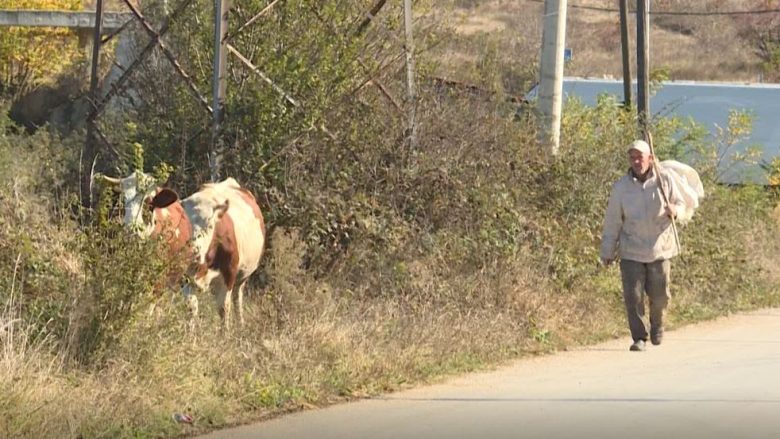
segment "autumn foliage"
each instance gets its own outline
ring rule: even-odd
[[[0,91],[0,95],[12,98],[17,97],[51,80],[71,66],[84,59],[84,51],[80,52],[78,46],[78,38],[73,30],[62,28],[34,27],[8,27],[0,29]],[[83,9],[80,0],[0,0],[0,9],[68,10],[74,11]]]

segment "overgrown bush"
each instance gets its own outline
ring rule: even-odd
[[[33,135],[22,134],[4,115],[0,127],[4,133],[0,140],[0,162],[4,172],[0,176],[0,203],[3,213],[0,217],[0,240],[3,244],[0,254],[5,269],[10,270],[0,283],[0,291],[18,294],[15,301],[34,328],[44,336],[52,336],[63,342],[62,346],[81,356],[94,355],[99,347],[105,347],[123,332],[128,322],[143,304],[162,293],[167,267],[154,241],[144,242],[128,234],[114,214],[113,220],[93,227],[80,226],[74,206],[77,201],[69,191],[73,186],[72,173],[77,157],[56,137],[43,130]]]
[[[249,72],[237,74],[246,86],[230,96],[226,141],[225,170],[256,192],[272,225],[263,267],[264,288],[250,287],[245,327],[222,333],[209,297],[201,297],[201,317],[191,324],[177,292],[159,288],[160,273],[168,268],[152,242],[143,242],[124,230],[108,208],[107,221],[84,225],[76,197],[81,139],[59,139],[42,131],[30,137],[0,118],[0,328],[16,328],[11,337],[0,331],[0,437],[159,437],[194,433],[239,421],[397,389],[524,355],[626,334],[618,270],[599,267],[597,249],[610,185],[626,170],[625,145],[637,136],[635,116],[604,95],[594,109],[573,101],[564,110],[561,154],[553,159],[538,144],[534,118],[517,112],[500,94],[478,94],[420,79],[418,146],[413,149],[407,139],[406,114],[390,100],[404,93],[402,71],[376,69],[392,51],[381,45],[383,35],[400,27],[392,18],[363,36],[347,37],[362,10],[356,2],[335,10],[332,3],[308,15],[315,3],[302,1],[284,2],[240,43],[243,50],[257,49],[255,62],[305,105],[296,110]],[[674,262],[670,326],[742,309],[779,303],[776,230],[768,215],[776,196],[760,186],[716,186],[712,163],[720,143],[686,120],[654,120],[655,147],[661,158],[691,159],[683,153],[696,150],[708,193],[692,224],[681,230],[683,257]],[[140,107],[101,122],[124,159],[114,161],[117,168],[131,166],[135,142],[144,145],[146,171],[165,161],[175,164],[182,193],[206,179],[205,140],[195,135],[204,121],[179,80],[160,79]],[[174,49],[196,47],[201,65],[207,65],[206,34],[178,32],[170,37]],[[175,424],[170,415],[181,412],[195,416],[195,425]],[[259,2],[237,12],[250,16],[267,3]],[[204,69],[195,79],[202,87],[207,80]],[[362,84],[368,76],[385,87]],[[487,57],[482,68],[500,65]],[[278,32],[278,39],[261,38]]]

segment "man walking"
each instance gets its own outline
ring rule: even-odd
[[[684,202],[673,181],[667,173],[653,166],[655,159],[648,144],[642,140],[637,140],[628,145],[628,158],[630,166],[629,172],[613,184],[604,221],[600,253],[603,264],[609,265],[619,257],[624,299],[633,344],[629,347],[631,351],[644,351],[648,333],[644,320],[644,295],[648,296],[650,312],[650,340],[655,345],[661,344],[663,336],[663,321],[664,311],[669,301],[670,259],[680,253],[672,227],[672,220],[680,209],[684,208]],[[669,203],[664,202],[662,189]]]

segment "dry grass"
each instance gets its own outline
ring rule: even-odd
[[[582,339],[577,334],[614,333],[616,326],[604,325],[613,309],[589,293],[574,297],[554,293],[553,287],[539,287],[548,282],[527,271],[528,259],[498,262],[475,273],[458,276],[441,267],[442,260],[437,255],[412,262],[407,270],[414,296],[387,296],[357,301],[349,297],[371,295],[371,291],[341,291],[301,270],[300,242],[295,233],[278,230],[273,240],[276,250],[266,266],[270,283],[264,295],[250,300],[246,327],[225,337],[219,330],[212,304],[203,308],[204,317],[193,332],[185,321],[180,300],[163,303],[160,312],[150,317],[145,313],[125,330],[106,361],[91,367],[65,360],[66,353],[48,340],[34,342],[33,329],[20,329],[4,337],[0,400],[0,435],[8,437],[161,437],[208,430],[213,426],[243,422],[288,410],[325,405],[343,400],[397,390],[449,374],[479,369],[523,353],[544,352]],[[24,325],[19,309],[10,304],[1,319]],[[180,411],[196,418],[192,426],[173,423],[171,416]]]
[[[780,204],[777,204],[771,212],[771,222],[763,224],[757,224],[754,229],[746,232],[742,238],[745,239],[747,247],[753,249],[758,249],[747,255],[751,262],[760,268],[760,271],[767,282],[772,283],[780,282],[780,248],[777,241],[773,240],[768,240],[759,238],[760,236],[773,235],[780,227]]]

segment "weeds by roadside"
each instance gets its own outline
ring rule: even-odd
[[[421,80],[419,148],[412,150],[404,140],[405,118],[383,93],[403,95],[391,72],[379,75],[387,89],[348,87],[359,64],[332,64],[354,55],[358,41],[332,31],[327,39],[295,29],[327,30],[324,23],[349,23],[347,9],[331,8],[328,22],[284,9],[286,20],[267,20],[247,38],[280,30],[294,45],[284,60],[270,46],[262,48],[275,63],[265,67],[316,103],[313,115],[279,110],[279,97],[262,85],[234,99],[234,154],[226,164],[232,176],[254,187],[268,215],[271,234],[261,276],[252,280],[244,328],[221,332],[211,298],[200,296],[201,316],[192,327],[179,292],[161,289],[158,280],[167,266],[153,242],[141,242],[110,218],[110,204],[103,199],[107,221],[92,225],[80,224],[75,193],[81,138],[59,139],[41,130],[31,137],[0,116],[0,391],[0,437],[171,437],[434,381],[449,374],[488,368],[507,360],[626,334],[618,273],[598,266],[597,247],[609,186],[625,169],[624,146],[636,136],[635,119],[606,96],[593,109],[572,101],[564,113],[561,154],[555,161],[538,148],[533,118],[520,115],[503,94],[516,94],[533,75],[534,63],[502,58],[498,41],[486,35],[474,70],[490,93],[468,92]],[[780,304],[776,227],[770,216],[777,194],[758,186],[726,187],[713,184],[713,173],[705,182],[708,195],[692,224],[681,231],[685,259],[674,265],[671,327],[739,310]],[[118,124],[110,134],[126,144],[150,142],[148,166],[170,157],[180,136],[165,126],[190,127],[199,123],[175,92],[181,81],[149,82],[159,88],[146,105],[160,105],[139,118],[138,125]],[[663,160],[692,149],[719,154],[696,126],[664,118],[654,128],[656,147]],[[203,151],[182,140],[177,172],[183,188],[207,173],[202,165],[185,161]],[[338,138],[310,128],[313,121],[326,125]],[[193,424],[176,423],[173,413],[192,415]],[[310,7],[316,3],[299,0],[284,7]],[[531,48],[529,41],[515,41],[517,49]],[[319,43],[331,49],[320,58]],[[388,54],[376,48],[376,62]]]
[[[66,175],[67,165],[52,174],[44,163],[23,168],[19,164],[57,144],[56,140],[5,132],[0,165],[13,171],[3,176],[2,250],[2,372],[0,378],[0,436],[12,437],[165,437],[184,434],[270,415],[400,389],[454,373],[486,368],[509,359],[620,335],[624,328],[617,273],[597,266],[596,250],[609,183],[624,169],[622,147],[634,134],[634,120],[608,98],[592,109],[574,103],[566,109],[561,157],[552,164],[537,148],[532,120],[516,121],[492,110],[489,101],[465,114],[456,110],[466,102],[455,96],[442,100],[429,93],[425,105],[424,153],[406,157],[401,168],[386,174],[389,190],[372,189],[368,175],[356,174],[348,200],[355,200],[355,216],[348,229],[328,229],[349,236],[347,241],[312,241],[301,227],[275,227],[264,268],[265,287],[251,292],[245,328],[222,334],[209,297],[194,330],[190,328],[185,308],[176,291],[155,294],[155,274],[165,268],[153,245],[130,239],[116,221],[95,230],[76,225],[54,199],[40,175]],[[774,226],[769,217],[775,195],[759,187],[723,187],[707,182],[708,196],[693,223],[682,231],[685,259],[675,267],[671,326],[735,311],[778,304]],[[657,125],[656,140],[660,155],[673,154],[687,136],[669,137],[686,126],[670,119]],[[313,258],[312,245],[338,242],[342,249]],[[173,422],[173,412],[194,416],[192,425]],[[366,159],[386,153],[379,148],[360,152]]]

